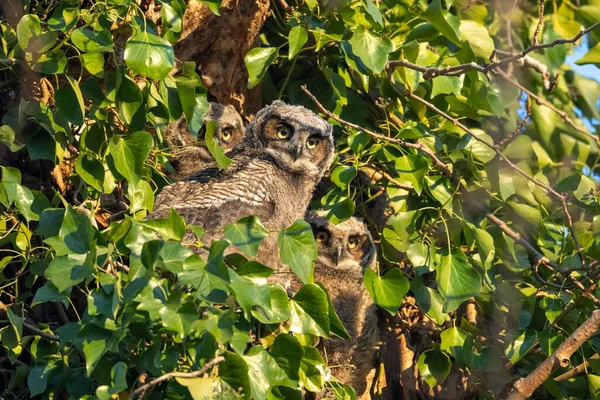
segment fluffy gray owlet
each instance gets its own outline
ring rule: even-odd
[[[318,247],[318,258],[315,263],[314,280],[324,285],[330,296],[336,312],[352,339],[348,340],[333,337],[324,341],[325,354],[333,376],[338,380],[353,387],[356,391],[357,398],[368,398],[367,377],[375,365],[378,340],[378,332],[376,306],[363,284],[363,274],[366,269],[375,267],[376,259],[376,249],[366,225],[360,220],[354,217],[336,225],[327,220],[325,211],[307,211],[305,218],[311,225]],[[295,293],[300,287],[300,283],[296,277],[292,282],[291,288]]]
[[[205,127],[202,128],[195,138],[189,130],[184,116],[169,124],[164,134],[166,143],[173,148],[170,152],[174,155],[169,160],[176,173],[168,175],[171,179],[179,180],[205,168],[213,162],[214,158],[207,148],[204,142]],[[226,106],[211,101],[209,111],[204,119],[204,123],[214,120],[217,124],[214,136],[219,145],[223,147],[226,153],[242,142],[245,132],[242,118],[234,107],[230,105]]]
[[[154,211],[148,218],[165,218],[171,208],[184,217],[187,224],[203,226],[205,233],[201,241],[207,245],[220,236],[225,225],[233,223],[244,217],[255,215],[272,233],[261,243],[257,260],[272,267],[279,265],[279,250],[277,246],[277,231],[289,227],[295,220],[303,217],[315,187],[332,162],[334,151],[334,145],[331,125],[305,107],[289,105],[279,100],[257,112],[253,121],[247,126],[245,140],[229,154],[232,163],[222,171],[212,166],[179,182],[166,186],[157,197]],[[193,235],[189,231],[184,238],[184,242],[193,242]],[[204,253],[198,249],[199,255]]]

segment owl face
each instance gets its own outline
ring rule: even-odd
[[[322,212],[308,211],[305,218],[311,225],[318,248],[318,261],[328,267],[338,270],[347,270],[359,268],[362,271],[371,266],[375,257],[375,246],[371,237],[364,223],[355,217],[336,225],[330,222],[326,217],[326,213]]]
[[[198,135],[198,140],[203,140],[206,132],[206,123],[213,120],[217,122],[217,125],[214,137],[220,146],[227,152],[242,142],[245,136],[245,130],[243,124],[242,118],[234,107],[230,105],[224,106],[218,103],[211,102],[209,111],[205,117],[205,124],[201,129]]]
[[[321,118],[309,110],[301,106],[292,106],[280,101],[276,101],[259,112],[249,126],[246,133],[250,140],[255,141],[271,155],[279,165],[292,172],[315,177],[319,179],[328,168],[332,161],[334,148],[332,132],[332,126]]]

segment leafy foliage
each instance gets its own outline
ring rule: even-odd
[[[323,112],[302,89],[304,85],[327,111],[335,128],[338,156],[330,174],[331,188],[312,205],[326,209],[334,223],[361,214],[379,237],[379,270],[365,270],[365,288],[380,307],[400,320],[415,350],[412,368],[418,372],[417,389],[429,397],[432,386],[456,387],[455,376],[468,376],[462,389],[490,399],[501,395],[514,376],[527,376],[599,307],[596,287],[600,237],[598,187],[598,82],[582,75],[565,63],[574,41],[534,47],[578,35],[583,28],[589,49],[575,64],[600,67],[600,30],[589,30],[598,20],[598,1],[548,3],[539,29],[539,2],[525,1],[514,10],[506,5],[465,1],[365,1],[352,2],[296,2],[298,7],[281,12],[277,3],[261,35],[261,45],[244,54],[249,88],[261,88],[265,102],[279,98]],[[3,318],[0,327],[5,398],[45,397],[105,399],[133,395],[141,372],[153,378],[175,371],[194,372],[222,357],[205,375],[169,379],[149,389],[169,398],[301,398],[303,391],[319,392],[326,386],[340,398],[353,398],[354,390],[330,379],[327,362],[314,345],[317,337],[348,337],[325,287],[312,278],[317,249],[309,224],[301,220],[277,234],[281,258],[304,284],[291,300],[281,286],[267,281],[274,269],[252,260],[268,232],[254,216],[227,226],[220,241],[193,244],[211,249],[206,261],[180,242],[187,230],[202,238],[201,228],[189,226],[173,211],[163,220],[142,220],[153,209],[155,194],[169,182],[164,173],[170,150],[162,139],[167,124],[184,116],[193,135],[199,132],[208,109],[207,91],[193,61],[176,65],[174,47],[183,34],[184,0],[162,1],[154,20],[135,1],[117,0],[78,3],[25,1],[22,11],[5,10],[0,23],[0,140],[3,154],[16,155],[16,165],[0,167],[0,294]],[[598,398],[600,364],[590,361],[584,376],[552,380],[537,389],[537,397]],[[230,162],[214,138],[214,123],[206,126],[206,145],[221,169]],[[600,343],[594,336],[572,358],[573,366],[597,354]],[[369,207],[379,196],[388,200],[385,222]],[[378,190],[360,184],[360,173],[368,173]],[[219,1],[202,1],[219,19]],[[111,200],[118,211],[106,210]]]

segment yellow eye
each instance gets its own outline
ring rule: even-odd
[[[329,236],[326,232],[322,231],[318,232],[317,232],[315,236],[316,241],[320,243],[323,243],[327,241]]]
[[[222,130],[222,132],[221,137],[223,141],[228,142],[233,139],[233,129],[231,128],[226,128]]]
[[[318,144],[318,140],[313,138],[309,138],[306,143],[307,148],[312,150],[312,149],[316,148],[317,144]]]
[[[291,135],[291,128],[288,127],[284,125],[282,125],[278,127],[276,134],[278,138],[283,140],[288,139]]]
[[[358,245],[358,238],[354,237],[350,237],[348,241],[348,247],[351,249],[353,249],[357,247]]]

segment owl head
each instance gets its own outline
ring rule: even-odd
[[[211,101],[209,110],[204,119],[205,123],[198,134],[198,140],[204,140],[206,129],[206,124],[210,121],[216,121],[216,129],[214,133],[214,137],[220,146],[227,152],[242,142],[245,137],[245,131],[242,119],[240,115],[232,105],[225,106]]]
[[[247,141],[250,146],[264,149],[280,167],[288,171],[314,178],[317,182],[329,167],[333,159],[334,153],[334,144],[331,125],[311,111],[301,106],[290,105],[280,101],[276,101],[258,112],[253,120],[248,126],[246,131]]]
[[[304,219],[311,225],[318,248],[318,262],[325,266],[339,271],[356,269],[359,266],[362,273],[367,268],[372,267],[375,261],[376,253],[375,245],[369,232],[366,225],[359,219],[354,217],[336,225],[332,223],[328,220],[324,211],[316,211],[308,210]]]

